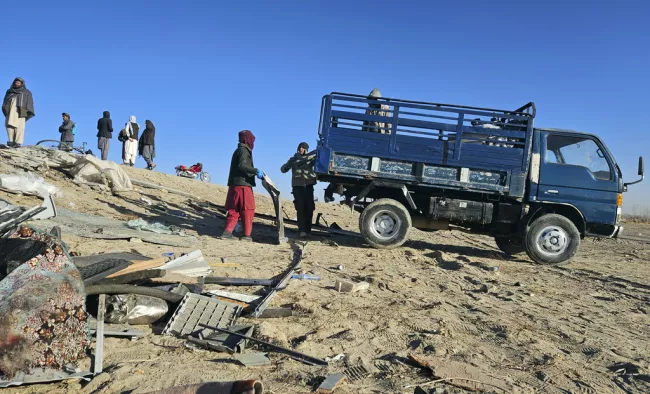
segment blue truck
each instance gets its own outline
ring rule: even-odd
[[[375,248],[396,248],[407,240],[411,228],[429,231],[453,229],[491,235],[502,252],[511,255],[526,253],[536,263],[553,264],[568,262],[578,251],[581,239],[588,236],[615,237],[622,232],[621,213],[623,194],[628,186],[643,181],[643,157],[639,158],[638,181],[623,184],[622,171],[603,141],[595,135],[567,130],[534,127],[536,108],[532,102],[514,110],[502,110],[339,93],[331,93],[322,98],[315,168],[319,181],[328,182],[325,199],[332,202],[334,193],[344,196],[346,202],[360,213],[359,228],[366,242]]]

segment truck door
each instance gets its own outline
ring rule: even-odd
[[[543,131],[541,135],[541,156],[539,185],[537,197],[538,201],[545,202],[568,204],[578,208],[587,222],[587,227],[597,229],[601,228],[606,229],[615,224],[617,218],[618,176],[601,143],[595,137],[584,134]]]

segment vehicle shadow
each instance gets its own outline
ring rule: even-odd
[[[500,251],[480,248],[475,246],[453,245],[433,243],[427,241],[413,240],[405,242],[404,246],[411,247],[417,249],[424,250],[428,249],[433,251],[460,255],[458,259],[467,262],[469,262],[461,257],[489,259],[507,261],[514,261],[527,262],[526,260],[518,258],[514,258],[507,255]],[[435,253],[432,257],[436,257]]]

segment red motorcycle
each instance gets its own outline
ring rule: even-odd
[[[183,165],[179,165],[175,167],[176,173],[177,176],[184,177],[192,179],[199,179],[204,182],[210,182],[210,173],[203,171],[203,166],[201,163],[197,163],[189,167]]]

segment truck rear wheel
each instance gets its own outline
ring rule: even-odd
[[[535,262],[541,264],[555,264],[566,263],[570,261],[578,251],[580,243],[580,234],[573,222],[564,216],[556,214],[547,214],[540,217],[533,222],[527,230],[525,241],[526,251],[529,257]]]
[[[389,249],[399,247],[407,240],[412,224],[410,214],[403,204],[391,199],[379,199],[368,205],[362,212],[360,216],[359,223],[360,231],[365,240],[373,247],[381,249]]]
[[[495,241],[498,248],[507,255],[512,256],[516,256],[525,252],[526,248],[524,242],[524,240],[518,237],[495,237]]]

